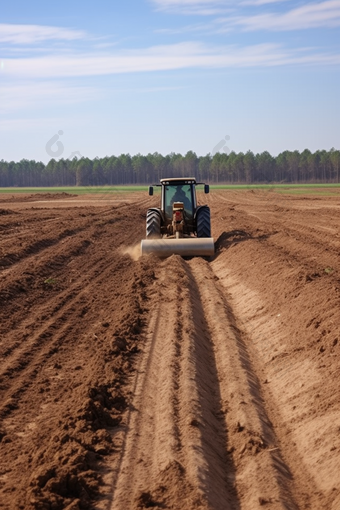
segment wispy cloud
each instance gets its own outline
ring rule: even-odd
[[[232,28],[240,28],[245,31],[267,30],[268,31],[282,31],[297,30],[315,28],[331,28],[340,26],[340,0],[328,0],[321,2],[309,2],[286,12],[266,12],[259,14],[243,14],[235,15],[236,8],[258,7],[285,2],[289,0],[244,0],[237,3],[233,0],[223,3],[218,0],[153,0],[157,8],[162,10],[169,11],[175,10],[183,14],[220,14],[224,10],[228,13],[228,17],[223,17],[212,21],[219,23],[222,31]],[[181,32],[188,32],[209,29],[210,25],[197,24],[182,28]]]
[[[233,2],[232,0],[228,1],[224,0],[152,0],[152,2],[155,6],[157,10],[176,12],[183,14],[193,15],[192,14],[209,16],[218,14],[229,11],[230,6]]]
[[[163,9],[168,9],[182,7],[200,7],[204,6],[205,7],[223,3],[226,3],[221,0],[153,0],[153,2],[158,8]]]
[[[50,40],[57,40],[70,41],[84,38],[86,34],[82,31],[69,29],[58,27],[35,25],[0,24],[0,42],[5,43],[19,45],[32,44],[39,43]]]
[[[244,47],[234,46],[210,46],[198,43],[187,42],[177,44],[157,46],[143,49],[129,50],[108,54],[85,54],[36,57],[28,58],[5,59],[2,73],[9,78],[44,79],[52,78],[108,75],[116,74],[161,71],[192,68],[213,68],[277,66],[291,64],[321,64],[325,63],[340,64],[340,55],[325,54],[317,53],[312,50],[290,50],[276,44],[262,44]]]
[[[281,3],[290,0],[241,0],[240,2],[236,0],[152,0],[152,2],[158,10],[173,12],[188,15],[192,15],[192,14],[209,16],[219,14],[222,12],[230,12],[240,6],[259,6],[276,3]]]
[[[244,6],[260,6],[277,3],[282,3],[290,0],[242,0],[239,4],[239,5]]]
[[[316,28],[332,28],[340,26],[340,0],[328,0],[328,1],[317,3],[309,3],[297,8],[291,10],[285,13],[266,13],[259,15],[233,17],[229,18],[221,18],[219,22],[221,26],[228,27],[232,26],[241,28],[246,31],[266,30],[271,31],[283,31],[298,30]]]

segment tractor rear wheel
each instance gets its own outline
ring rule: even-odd
[[[153,210],[149,210],[147,211],[146,222],[146,238],[160,238],[161,236],[161,219],[160,215],[157,211]]]
[[[211,237],[210,213],[210,208],[208,207],[203,207],[197,211],[197,218],[196,222],[197,237],[200,238],[207,238]]]

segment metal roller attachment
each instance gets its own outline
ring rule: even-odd
[[[141,241],[141,251],[142,255],[153,254],[159,257],[168,257],[174,254],[191,257],[192,256],[201,256],[208,257],[214,255],[214,242],[213,238],[182,238],[178,239],[149,239]]]

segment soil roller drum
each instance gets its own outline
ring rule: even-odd
[[[214,254],[214,241],[211,236],[210,215],[210,208],[206,205],[197,206],[196,191],[196,185],[205,183],[197,183],[195,178],[169,178],[160,180],[161,194],[161,208],[148,208],[146,220],[146,239],[141,242],[141,249],[142,255],[151,253],[161,257],[166,257],[176,254],[183,256],[200,256],[209,257]],[[204,192],[209,194],[209,185],[204,185]],[[153,185],[149,189],[149,195],[153,195]]]

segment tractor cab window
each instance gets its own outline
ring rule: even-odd
[[[179,185],[169,185],[165,186],[165,213],[170,220],[172,217],[172,210],[174,202],[182,202],[184,205],[185,214],[188,219],[192,219],[193,215],[192,193],[190,184],[183,184]]]

